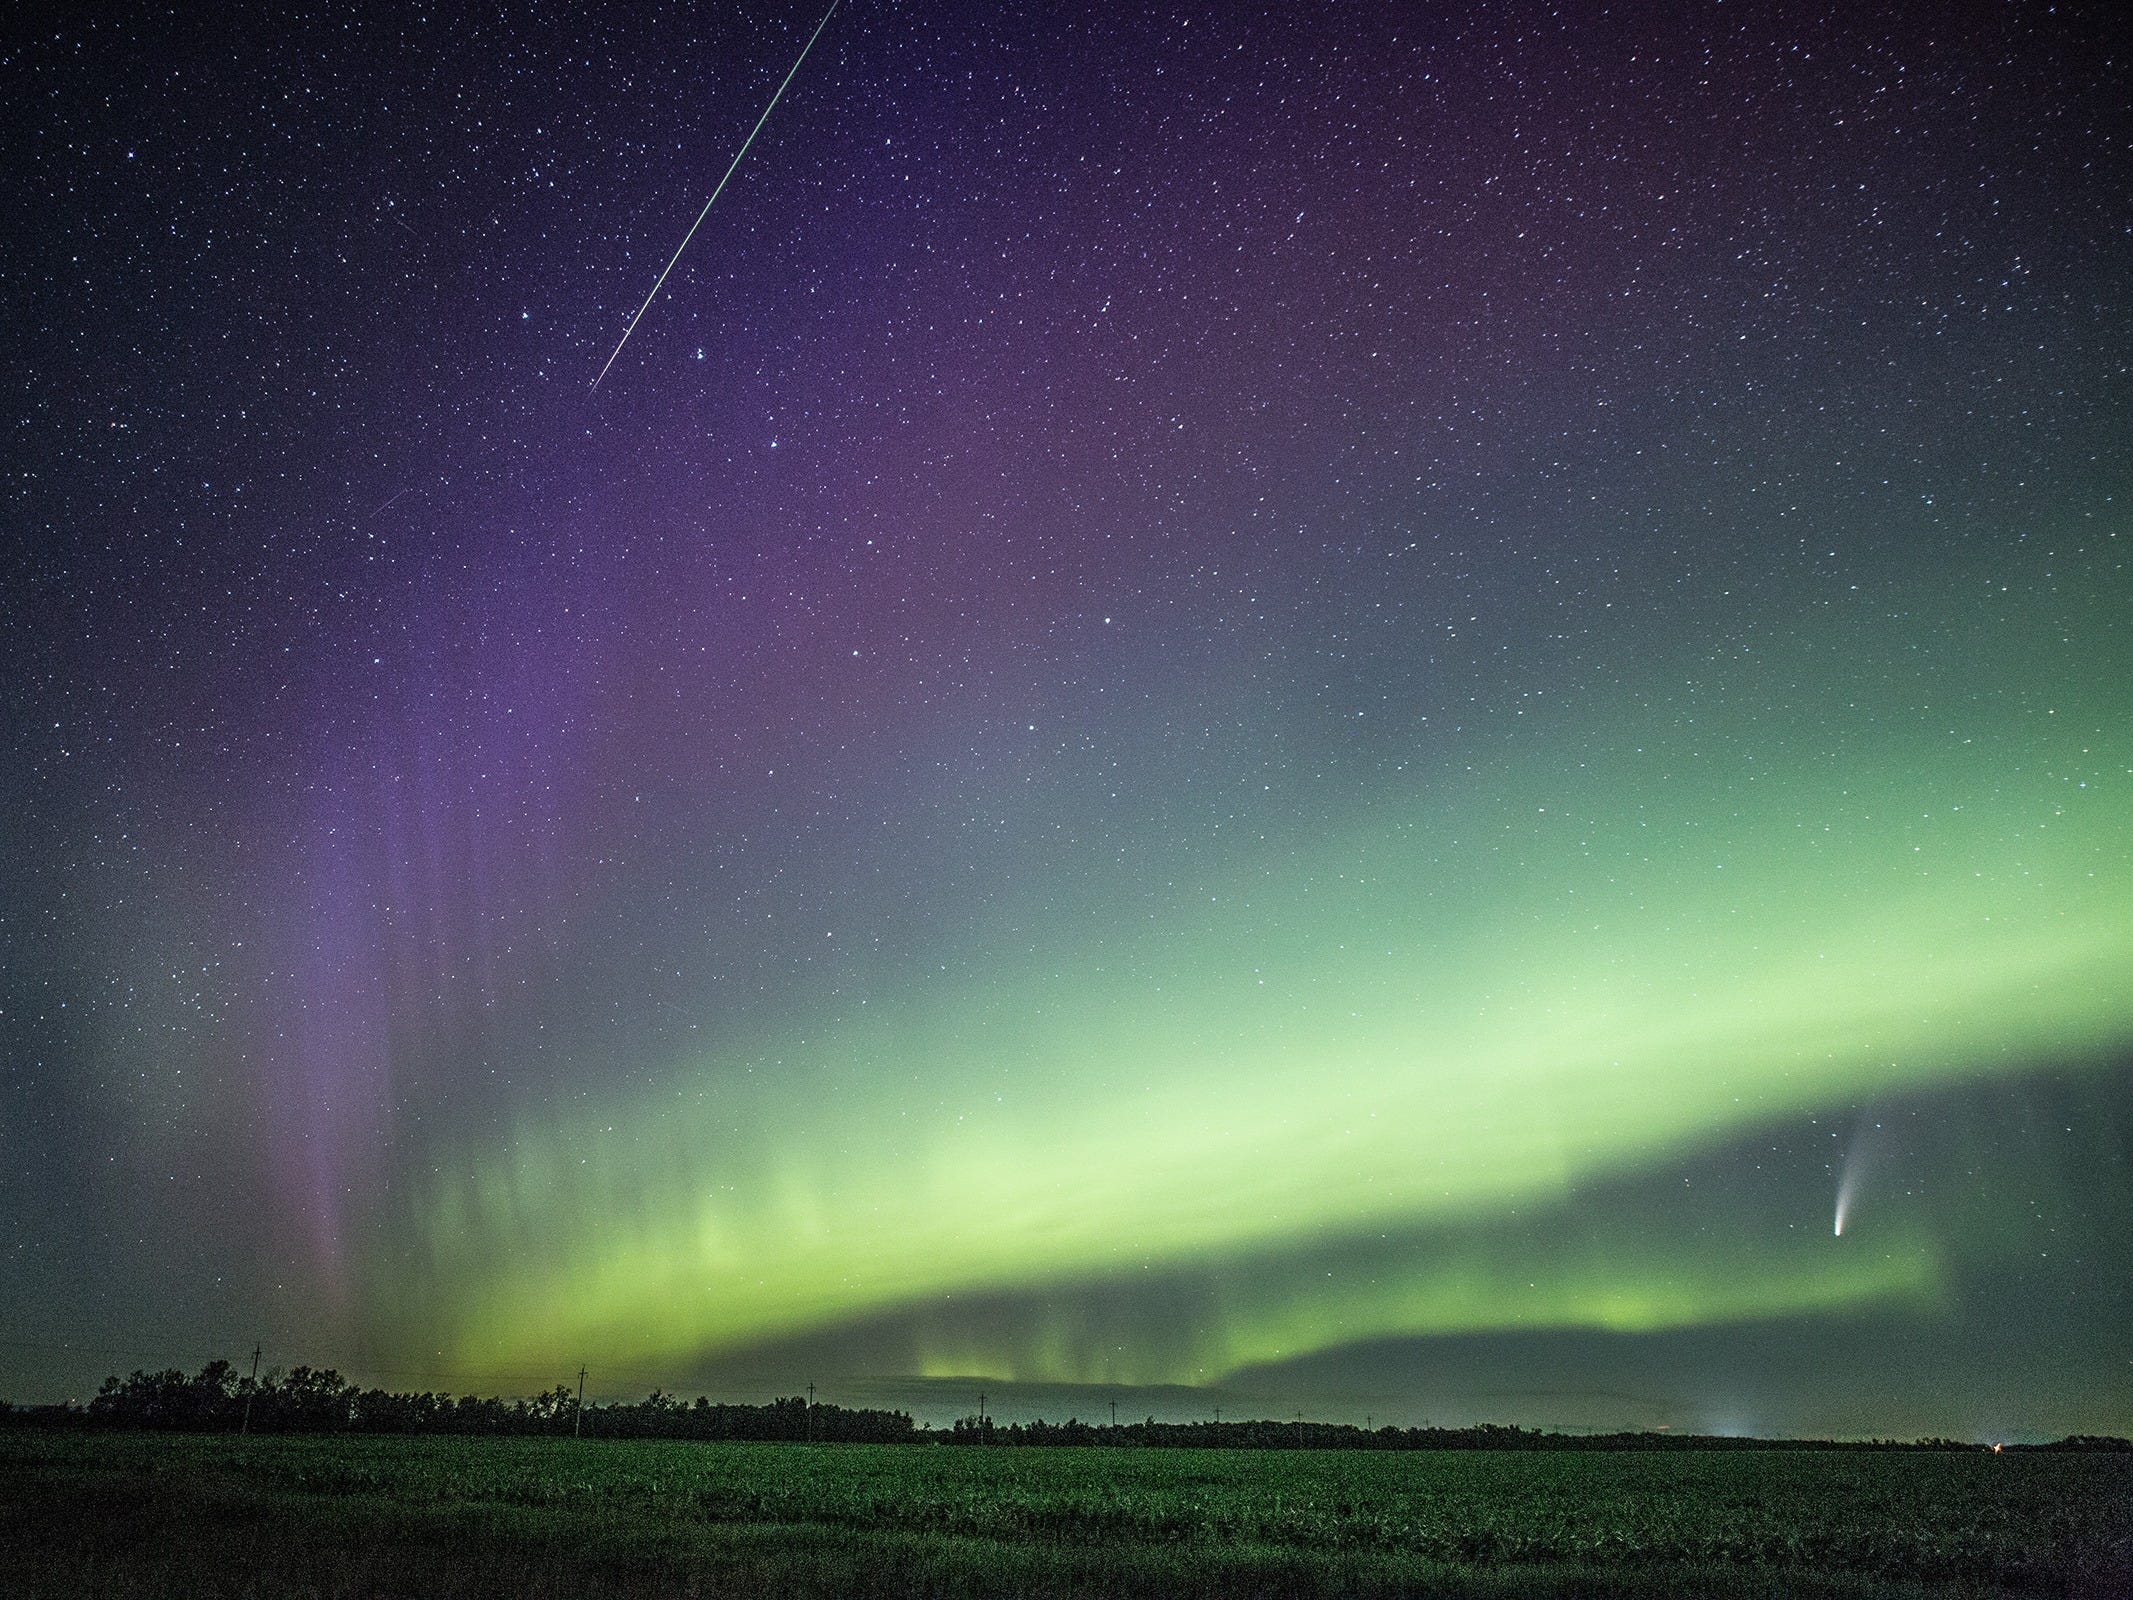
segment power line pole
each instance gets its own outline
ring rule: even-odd
[[[1115,1430],[1117,1426],[1117,1402],[1113,1399],[1110,1403],[1111,1427]]]
[[[582,1437],[583,1392],[586,1375],[586,1368],[581,1364],[578,1376],[577,1402],[574,1417],[574,1438]]]
[[[813,1439],[813,1417],[815,1406],[816,1387],[811,1381],[807,1387],[806,1441],[811,1443]]]
[[[256,1342],[252,1358],[251,1378],[246,1394],[246,1400],[240,1433],[248,1434],[254,1394],[256,1393],[258,1368],[261,1356],[261,1347]]]
[[[1214,1423],[1219,1426],[1221,1419],[1221,1407],[1218,1405],[1214,1407]]]
[[[1304,1435],[1304,1427],[1303,1414],[1299,1410],[1296,1414],[1297,1446],[1300,1451],[1303,1447]]]

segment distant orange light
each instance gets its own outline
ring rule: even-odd
[[[2003,1445],[1999,1443],[1995,1443],[1992,1447],[1993,1453],[2001,1453],[2003,1450]]]

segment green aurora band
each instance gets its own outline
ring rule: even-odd
[[[1198,910],[1132,928],[1097,904],[1057,916],[1046,948],[994,955],[987,975],[815,1026],[773,1030],[673,1062],[632,1103],[523,1122],[499,1148],[467,1150],[400,1194],[417,1251],[372,1265],[381,1330],[462,1373],[515,1370],[588,1348],[619,1364],[713,1357],[924,1307],[923,1371],[1073,1381],[1204,1383],[1245,1365],[1383,1335],[1558,1327],[1645,1330],[1938,1297],[1947,1279],[1948,1234],[1911,1220],[1833,1240],[1826,1216],[1731,1214],[1722,1250],[1678,1229],[1578,1219],[1581,1192],[1762,1128],[1933,1086],[2104,1063],[2133,1037],[2133,748],[2112,624],[2097,610],[2084,626],[1944,634],[1907,683],[1886,684],[1885,655],[1821,646],[1668,695],[1617,696],[1613,713],[1527,740],[1524,758],[1425,779],[1306,841],[1263,836],[1179,901]],[[1185,1327],[1158,1345],[1113,1341],[1075,1307],[1156,1282],[1197,1284]],[[1008,1341],[956,1320],[957,1296],[1030,1295],[1050,1330]],[[1942,690],[1936,675],[1959,661],[1978,691]]]

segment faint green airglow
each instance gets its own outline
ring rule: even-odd
[[[409,1200],[427,1259],[377,1275],[376,1302],[469,1372],[596,1346],[615,1360],[664,1360],[732,1349],[950,1295],[1201,1272],[1375,1229],[1494,1218],[1781,1119],[1913,1087],[2102,1057],[2133,1035],[2133,838],[2125,783],[2133,740],[2111,707],[2066,697],[1942,736],[1921,716],[1884,738],[1871,724],[1751,741],[1737,713],[1723,741],[1695,723],[1532,746],[1516,761],[1392,793],[1308,842],[1271,842],[1133,931],[1086,910],[1059,919],[1055,940],[855,1021],[793,1028],[670,1064],[628,1104],[541,1121],[439,1173]],[[1939,1240],[1871,1254],[1831,1238],[1819,1212],[1812,1252],[1781,1231],[1708,1259],[1631,1250],[1606,1261],[1541,1253],[1511,1266],[1455,1245],[1365,1286],[1254,1278],[1253,1297],[1219,1305],[1159,1356],[989,1351],[946,1334],[922,1362],[933,1370],[1179,1382],[1364,1336],[1521,1326],[1665,1327],[1935,1293]]]

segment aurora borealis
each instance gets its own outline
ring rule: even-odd
[[[10,211],[41,221],[5,247],[11,382],[0,893],[0,1395],[64,1395],[114,1368],[268,1349],[379,1381],[519,1392],[589,1363],[608,1392],[822,1383],[953,1414],[976,1379],[1002,1393],[1361,1414],[1866,1434],[2133,1431],[2133,470],[2133,181],[2123,40],[2097,13],[2026,7],[1904,20],[1747,5],[1635,18],[1589,9],[974,10],[846,1],[597,391],[588,384],[820,14],[621,10],[452,24],[376,9],[214,27],[85,19],[11,46]]]

